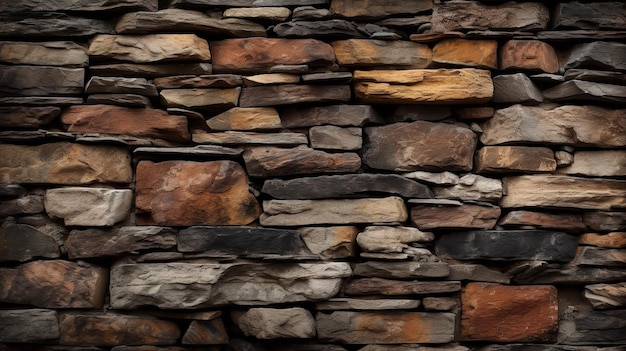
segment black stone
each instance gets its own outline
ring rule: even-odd
[[[22,224],[14,224],[0,229],[0,261],[26,261],[36,257],[55,258],[60,256],[59,246],[53,238],[28,225]]]
[[[576,253],[578,238],[572,235],[560,232],[537,230],[486,230],[482,231],[457,232],[445,234],[435,244],[436,254],[441,258],[461,260],[489,260],[496,261],[529,260],[541,260],[557,262],[570,262],[574,257]]]
[[[272,179],[265,181],[261,191],[277,199],[317,199],[343,197],[367,197],[378,194],[393,194],[408,198],[433,198],[432,192],[427,186],[398,175],[388,174],[351,174],[349,175],[336,175],[300,178],[288,180]]]

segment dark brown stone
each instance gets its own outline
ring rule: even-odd
[[[246,87],[242,89],[241,95],[239,101],[239,107],[257,107],[306,103],[337,103],[350,101],[351,95],[350,85],[300,85],[284,84],[286,85]]]
[[[583,213],[583,220],[586,225],[590,228],[594,230],[601,231],[626,231],[626,212],[609,212],[599,211],[597,212],[589,212]]]
[[[533,40],[510,40],[500,47],[499,56],[499,65],[501,70],[515,70],[540,71],[550,73],[557,73],[559,69],[559,61],[556,52],[552,46],[541,41]]]
[[[498,225],[506,227],[520,228],[525,227],[532,227],[540,229],[552,229],[577,232],[586,230],[587,228],[580,214],[558,213],[551,213],[537,212],[525,210],[516,210],[508,213],[499,221]]]
[[[512,146],[485,146],[476,153],[475,160],[475,169],[476,173],[483,174],[519,173],[552,172],[556,170],[557,165],[554,153],[550,148],[542,147]]]
[[[69,37],[84,37],[99,34],[115,34],[114,23],[109,20],[80,17],[58,12],[43,12],[35,13],[27,12],[25,13],[0,13],[0,23],[4,23],[0,29],[0,37],[40,38],[43,37],[55,37],[65,39]]]
[[[421,295],[425,295],[456,292],[461,290],[461,283],[457,281],[414,281],[416,280],[406,281],[377,278],[360,278],[358,279],[353,279],[347,282],[344,287],[344,293],[348,295]]]
[[[273,27],[273,31],[278,37],[291,38],[317,38],[321,39],[344,38],[360,38],[364,36],[355,23],[346,20],[338,19],[333,19],[329,20],[307,21],[292,21],[280,23]]]
[[[355,20],[361,20],[374,19],[388,17],[402,17],[396,15],[413,15],[420,12],[431,10],[433,5],[431,0],[389,0],[382,3],[375,0],[332,0],[330,9],[339,16]]]
[[[18,106],[4,106],[0,108],[0,128],[41,128],[47,126],[61,114],[61,110],[59,107],[49,106],[38,107]]]
[[[60,256],[59,244],[55,241],[53,237],[49,236],[33,227],[25,224],[14,224],[0,228],[0,261],[26,261],[36,257],[55,258]]]
[[[526,30],[524,31],[547,29],[550,20],[549,9],[543,4],[539,2],[517,3],[512,2],[496,5],[489,5],[471,1],[462,1],[458,2],[444,2],[435,4],[433,8],[432,24],[432,31],[438,33],[443,33],[452,31],[483,30]]]
[[[202,62],[200,63],[193,63],[165,64],[145,64],[123,63],[92,65],[89,68],[90,73],[95,76],[115,76],[153,78],[158,77],[184,75],[208,75],[212,74],[212,66],[210,63]]]
[[[139,10],[156,11],[158,7],[157,0],[99,0],[95,1],[87,0],[63,0],[50,2],[34,0],[26,0],[17,2],[3,2],[0,6],[0,12],[30,12],[28,11],[39,12],[66,11],[126,11]]]
[[[485,206],[470,204],[464,204],[460,206],[416,206],[411,208],[411,222],[421,230],[444,229],[458,229],[462,228],[473,229],[492,229],[495,225],[500,215],[500,208],[495,206]]]
[[[21,310],[0,310],[0,342],[15,343],[44,343],[56,341],[59,337],[59,330],[56,311],[43,309],[25,309]],[[19,348],[14,349],[6,348],[6,345],[0,345],[0,349],[10,351],[19,351]]]
[[[626,28],[626,8],[623,2],[609,2],[583,3],[576,1],[572,2],[560,2],[557,6],[553,21],[554,28],[568,28],[594,30],[618,29],[617,30]]]
[[[177,89],[200,88],[231,88],[241,86],[243,85],[242,77],[238,75],[224,74],[217,74],[215,75],[187,75],[164,77],[155,78],[154,83],[159,90],[166,89]]]
[[[293,107],[286,107],[280,111],[280,117],[284,128],[290,128],[309,127],[328,124],[339,126],[353,126],[357,127],[369,124],[381,124],[385,122],[383,116],[370,105],[330,105],[324,106],[305,107],[301,106]]]
[[[200,321],[196,320],[192,321],[189,327],[183,336],[182,340],[182,344],[187,345],[203,345],[224,344],[228,344],[229,338],[221,318],[217,318],[207,321]]]

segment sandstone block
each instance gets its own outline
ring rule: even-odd
[[[516,74],[504,75],[499,75],[493,78],[494,91],[493,96],[493,102],[507,104],[537,104],[543,101],[543,97],[542,93],[536,85],[523,73],[514,73]]]
[[[10,303],[27,304],[39,307],[52,308],[102,308],[105,292],[108,281],[108,269],[84,263],[79,264],[71,261],[55,260],[46,261],[34,261],[11,268],[0,268],[0,284],[3,288],[0,292],[0,301]]]
[[[589,212],[583,213],[583,220],[586,225],[590,228],[594,230],[601,231],[626,231],[626,213],[622,212],[613,212],[600,211],[596,212]]]
[[[623,283],[609,284],[594,284],[585,286],[584,297],[593,305],[594,309],[613,309],[622,307],[626,305],[626,283],[622,282]]]
[[[433,6],[432,25],[432,32],[439,33],[454,31],[481,30],[508,30],[529,31],[544,30],[548,28],[550,17],[549,9],[543,4],[539,2],[523,3],[515,3],[511,2],[498,5],[484,4],[472,1],[456,1],[439,3]]]
[[[552,101],[580,101],[580,100],[592,102],[626,104],[626,93],[622,85],[610,84],[593,82],[589,82],[581,80],[571,80],[543,91],[544,97]]]
[[[139,10],[155,11],[158,7],[157,1],[152,0],[122,0],[76,1],[70,1],[66,0],[51,2],[43,2],[35,0],[27,0],[25,1],[4,3],[0,5],[0,11],[5,12],[47,11],[109,11],[114,10],[118,11]]]
[[[71,41],[56,41],[32,43],[33,42],[18,42],[2,41],[0,44],[0,62],[4,62],[19,65],[33,65],[54,66],[77,67],[83,67],[88,66],[89,58],[84,47]]]
[[[459,229],[463,228],[472,229],[492,229],[495,225],[499,217],[501,212],[499,207],[469,204],[464,204],[460,206],[415,206],[411,208],[411,219],[412,223],[422,230],[441,229]]]
[[[544,147],[506,146],[485,146],[476,153],[475,162],[476,173],[487,174],[516,173],[552,172],[556,170],[557,165],[554,153],[551,149]]]
[[[416,228],[408,227],[371,226],[367,226],[356,238],[359,247],[366,252],[403,252],[410,247],[408,244],[416,242],[429,242],[434,240],[434,234],[422,232]]]
[[[283,85],[247,87],[242,89],[241,96],[239,102],[239,107],[258,107],[280,105],[285,105],[307,103],[337,103],[350,101],[351,95],[350,85],[305,85],[285,84]]]
[[[450,311],[458,309],[459,303],[456,298],[442,297],[425,297],[422,301],[425,311]]]
[[[291,14],[291,9],[284,7],[262,7],[260,8],[250,7],[244,8],[230,8],[225,10],[223,14],[223,18],[239,18],[262,21],[281,22],[287,21]]]
[[[575,151],[573,163],[567,167],[559,168],[559,173],[574,175],[601,177],[616,177],[626,175],[626,151],[620,150],[605,150],[601,151]]]
[[[60,107],[48,106],[35,107],[21,106],[4,106],[0,108],[0,116],[3,116],[0,120],[0,127],[5,128],[29,128],[36,129],[45,127],[55,120],[61,113]]]
[[[60,255],[59,245],[52,236],[47,235],[32,226],[24,224],[13,224],[0,227],[0,261],[27,261],[37,257],[52,258],[58,258]]]
[[[236,319],[236,323],[246,336],[253,336],[258,339],[306,338],[311,338],[316,336],[315,325],[315,321],[309,310],[299,307],[281,309],[273,308],[251,308]]]
[[[442,104],[471,104],[488,102],[493,97],[493,85],[489,71],[470,68],[463,69],[403,70],[388,70],[354,71],[354,85],[355,95],[358,101],[369,103],[396,104],[423,104],[427,103]]]
[[[550,73],[557,73],[559,69],[559,61],[556,52],[552,46],[544,42],[535,40],[509,40],[500,48],[499,57],[499,66],[501,70],[516,70],[539,71]]]
[[[168,161],[156,163],[143,161],[137,165],[136,184],[136,195],[137,223],[143,225],[242,225],[249,224],[257,218],[260,212],[260,208],[255,198],[249,191],[245,172],[239,164],[229,161],[194,162],[190,161]]]
[[[41,343],[52,342],[59,338],[59,330],[56,311],[43,309],[24,309],[20,310],[0,310],[0,342],[17,343]]]
[[[613,232],[606,234],[586,233],[581,235],[579,240],[579,244],[584,245],[589,245],[601,247],[612,248],[626,248],[626,232]]]
[[[83,68],[70,68],[46,66],[28,66],[22,65],[10,66],[0,65],[0,94],[4,96],[64,96],[81,95],[83,91],[84,79],[85,72]]]
[[[209,128],[213,131],[244,130],[242,131],[253,130],[266,130],[281,129],[281,123],[280,116],[274,107],[243,108],[235,107],[211,118],[206,121]]]
[[[136,35],[111,35],[101,34],[92,38],[89,43],[88,53],[91,59],[96,60],[113,60],[140,63],[174,62],[197,61],[211,61],[211,55],[207,41],[193,34],[160,34]]]
[[[217,318],[207,321],[195,320],[191,322],[189,327],[182,338],[182,344],[187,345],[205,345],[228,344],[229,338],[225,327],[221,318]]]
[[[66,187],[46,190],[44,201],[44,205],[47,213],[51,218],[60,218],[64,220],[65,225],[72,226],[111,226],[127,219],[129,215],[132,204],[133,194],[130,189],[115,189],[99,188],[77,187]]]
[[[529,226],[541,229],[551,229],[578,232],[586,230],[587,227],[583,221],[581,214],[559,213],[548,213],[523,210],[515,210],[508,213],[499,221],[498,225],[506,227],[516,227],[520,228]]]
[[[474,201],[497,202],[502,197],[503,191],[502,181],[498,179],[489,178],[469,173],[459,179],[459,183],[453,186],[442,186],[432,187],[436,198],[452,199],[466,201]]]
[[[260,218],[261,224],[265,226],[302,226],[322,224],[381,223],[404,222],[408,216],[403,200],[397,197],[388,197],[384,198],[345,199],[335,200],[266,200],[263,205],[264,211]]]
[[[476,40],[454,39],[445,39],[437,43],[433,49],[433,62],[444,65],[468,67],[486,69],[498,69],[498,43],[494,40]]]
[[[422,263],[413,261],[395,262],[389,262],[367,261],[368,262],[359,263],[354,266],[354,275],[367,277],[371,277],[391,279],[408,279],[431,278],[440,278],[448,276],[449,272],[448,264],[444,263]]]
[[[356,255],[356,237],[359,231],[358,227],[350,226],[333,226],[329,227],[305,227],[299,229],[301,237],[307,247],[314,255],[318,255],[323,260],[352,257]]]
[[[368,0],[363,1],[349,0],[332,0],[330,8],[332,11],[341,17],[352,19],[374,19],[406,14],[414,14],[432,9],[432,2],[428,0],[413,0],[407,1],[395,0],[387,1],[383,4],[376,1]]]
[[[236,88],[220,89],[211,88],[207,89],[196,88],[192,89],[165,89],[160,92],[160,99],[163,104],[168,107],[196,109],[202,109],[212,111],[223,111],[237,106],[240,96],[241,88],[237,87]]]
[[[461,290],[461,282],[447,281],[423,281],[411,280],[409,281],[403,280],[375,278],[361,278],[348,281],[345,285],[344,292],[349,295],[425,295],[457,292]]]
[[[413,171],[417,170],[436,171],[470,171],[472,167],[474,149],[476,145],[476,135],[469,129],[452,125],[420,121],[409,123],[399,123],[378,127],[371,127],[365,128],[366,140],[368,140],[363,149],[363,162],[370,167],[378,169],[401,171]]]
[[[601,41],[594,41],[594,42],[579,44],[571,48],[562,65],[564,70],[575,68],[584,68],[606,70],[613,70],[622,71],[626,69],[626,44],[617,42]]]
[[[401,69],[401,68],[412,69],[419,69],[428,67],[432,60],[433,53],[429,47],[425,45],[406,41],[391,41],[360,39],[349,39],[347,40],[335,41],[331,43],[338,63],[341,66],[355,68],[367,68],[369,67],[379,69],[383,67]]]
[[[329,125],[331,126],[317,126],[309,128],[309,134],[310,144],[312,148],[317,149],[342,150],[346,151],[362,149],[362,129],[354,127],[349,128],[345,128]]]
[[[461,336],[462,340],[481,340],[497,342],[555,342],[558,328],[558,309],[556,288],[552,286],[507,286],[483,283],[469,283],[463,291],[462,296]],[[490,327],[498,324],[498,328]]]
[[[145,78],[108,77],[103,77],[95,76],[90,78],[85,88],[85,93],[88,94],[107,93],[130,94],[134,94],[151,97],[155,97],[158,96],[157,88],[153,83],[149,83]]]
[[[80,17],[66,14],[60,12],[44,13],[35,13],[29,12],[27,13],[4,14],[0,15],[0,21],[4,24],[0,30],[0,36],[5,37],[36,38],[40,38],[44,37],[66,39],[69,37],[85,37],[100,34],[115,34],[114,24],[109,20]]]
[[[311,107],[301,106],[284,108],[280,112],[281,121],[284,128],[289,128],[310,127],[320,125],[330,125],[350,127],[359,127],[368,124],[380,124],[385,122],[384,118],[371,105],[329,105],[327,106],[315,106]]]
[[[604,29],[624,29],[626,26],[626,11],[623,3],[619,2],[583,3],[577,1],[573,2],[558,3],[553,23],[555,28],[569,28],[593,30]]]

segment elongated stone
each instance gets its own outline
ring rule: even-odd
[[[41,309],[22,309],[18,310],[0,310],[0,342],[17,343],[44,343],[51,342],[59,338],[59,330],[57,316],[57,312],[53,310]]]
[[[46,66],[28,66],[22,65],[10,66],[0,65],[0,94],[5,95],[32,96],[62,96],[81,95],[83,91],[85,68],[69,68]]]
[[[154,83],[159,90],[170,89],[206,88],[232,88],[244,85],[243,84],[243,80],[240,75],[228,74],[219,74],[211,75],[207,74],[195,75],[178,75],[166,77],[159,77],[154,79]]]
[[[546,99],[553,101],[585,101],[596,102],[617,103],[622,104],[626,103],[626,93],[621,85],[610,84],[593,82],[589,82],[581,80],[570,80],[551,88],[547,89],[542,92]]]
[[[247,336],[253,336],[258,339],[270,339],[299,338],[303,339],[315,337],[315,320],[309,311],[301,307],[283,308],[282,309],[272,308],[251,308],[242,315],[235,319],[237,325],[243,332]]]
[[[544,147],[506,146],[485,146],[476,153],[475,162],[475,168],[477,173],[486,174],[514,173],[554,172],[557,166],[554,153],[551,149]]]
[[[25,261],[30,260],[36,257],[52,258],[56,258],[60,257],[60,253],[59,244],[55,241],[53,237],[48,235],[32,226],[24,224],[13,224],[0,228],[0,261]]]
[[[518,227],[518,228],[531,226],[540,229],[551,229],[578,232],[586,230],[587,227],[583,221],[581,214],[559,213],[549,213],[524,210],[514,210],[502,217],[498,224],[498,225],[506,227]]]
[[[286,7],[267,7],[263,8],[247,7],[245,8],[230,8],[225,10],[223,14],[223,18],[240,18],[260,21],[283,22],[289,19],[292,10]]]
[[[569,2],[559,3],[554,15],[553,24],[554,28],[569,28],[594,30],[601,29],[624,29],[626,26],[626,11],[624,8],[623,3],[619,2],[583,3],[575,1]]]
[[[261,224],[265,226],[301,226],[321,224],[381,223],[404,222],[408,216],[403,200],[397,197],[388,197],[384,198],[349,199],[337,200],[266,200],[263,205],[264,211],[260,218]]]
[[[423,263],[410,261],[402,262],[387,262],[369,261],[367,262],[359,263],[354,266],[354,275],[360,276],[393,279],[407,279],[430,278],[439,278],[449,276],[449,268],[447,263]]]
[[[393,114],[389,120],[388,118],[388,123],[393,122],[406,122],[422,120],[427,121],[440,121],[452,116],[452,111],[449,106],[431,105],[401,105],[396,107]]]
[[[341,262],[327,263],[282,263],[278,264],[264,263],[231,263],[227,264],[171,262],[165,263],[121,264],[113,267],[111,271],[110,293],[112,308],[129,309],[149,305],[165,309],[185,309],[218,306],[227,304],[246,305],[258,305],[304,301],[325,300],[335,295],[340,289],[341,279],[351,275],[350,265]],[[145,296],[146,288],[155,293]],[[187,286],[187,289],[180,289],[181,285]]]
[[[271,107],[247,108],[242,108],[236,107],[231,109],[213,117],[206,122],[209,128],[213,131],[244,130],[269,130],[281,128],[281,121],[278,112],[275,108]]]
[[[596,311],[583,311],[571,314],[562,319],[561,324],[564,332],[560,333],[559,338],[562,342],[573,345],[594,345],[598,344],[605,345],[620,345],[620,348],[626,341],[626,337],[623,332],[626,327],[626,311],[622,309],[620,310]]]
[[[35,65],[54,66],[77,67],[84,67],[88,65],[89,58],[84,47],[71,41],[56,41],[32,43],[33,42],[20,42],[2,41],[0,44],[0,62],[4,62],[19,65]]]
[[[115,34],[114,24],[111,20],[80,17],[58,12],[50,12],[34,13],[28,12],[26,13],[4,13],[0,14],[0,22],[4,23],[0,31],[0,37],[40,38],[44,37],[51,38],[57,38],[64,40],[70,37],[85,37],[100,34]]]
[[[309,129],[310,146],[315,149],[340,150],[347,151],[360,150],[362,146],[362,129],[354,127],[350,128],[345,128],[334,126],[316,126]]]
[[[590,69],[568,69],[563,76],[564,80],[579,80],[603,83],[622,85],[626,82],[626,74],[621,72],[613,71],[606,71]]]
[[[307,247],[313,254],[318,255],[323,260],[352,257],[356,255],[357,250],[356,237],[359,232],[359,228],[352,226],[332,226],[330,227],[305,227],[299,229],[301,237]]]
[[[465,201],[474,201],[497,202],[502,197],[503,191],[502,181],[498,179],[489,178],[469,173],[459,179],[459,183],[451,187],[449,186],[439,186],[432,188],[436,198],[453,199]]]
[[[191,5],[204,8],[216,6],[235,7],[250,7],[257,6],[262,7],[267,6],[276,7],[295,6],[318,5],[326,5],[329,0],[171,0],[171,6],[176,7],[188,7]]]
[[[174,65],[170,64],[144,64],[122,63],[95,65],[91,65],[89,69],[92,75],[101,76],[110,76],[139,77],[148,78],[183,75],[208,75],[212,74],[212,66],[210,63],[202,62],[200,63],[179,63]]]
[[[43,202],[43,196],[39,195],[27,195],[15,199],[5,200],[2,201],[2,207],[0,207],[0,217],[3,217],[15,215],[34,214],[41,213],[44,211]]]
[[[384,67],[400,69],[400,68],[415,69],[426,68],[431,63],[433,54],[430,48],[426,45],[404,41],[391,41],[358,39],[349,39],[347,40],[335,41],[331,43],[339,66],[358,68],[365,68],[370,67],[378,69]]]
[[[211,110],[223,111],[237,106],[240,96],[241,88],[237,87],[236,88],[218,89],[213,88],[207,89],[198,88],[188,89],[165,89],[160,92],[160,97],[161,101],[165,106],[170,107]]]
[[[359,31],[357,25],[353,22],[341,19],[331,19],[327,20],[307,21],[292,21],[280,23],[274,26],[272,30],[276,36],[288,38],[317,38],[321,39],[328,38],[359,38],[363,37],[363,32]]]
[[[154,97],[159,96],[155,85],[149,82],[144,78],[107,77],[102,77],[96,76],[90,78],[85,88],[85,94],[107,93],[134,94],[145,96]]]
[[[199,144],[211,144],[237,146],[252,145],[284,146],[288,147],[308,144],[308,139],[305,133],[265,133],[228,131],[221,133],[194,133],[192,136],[192,142]]]
[[[387,70],[355,71],[353,76],[355,95],[358,101],[369,103],[396,104],[466,104],[485,103],[493,97],[493,85],[489,71],[470,68],[462,69],[402,70]]]
[[[187,345],[204,345],[227,344],[229,343],[229,338],[225,326],[220,318],[216,318],[207,321],[197,320],[192,321],[182,339],[182,344]]]
[[[499,66],[501,70],[521,70],[540,71],[550,73],[556,73],[559,69],[559,61],[556,52],[552,46],[541,41],[533,40],[508,40],[500,49],[499,54]]]
[[[359,127],[368,124],[381,124],[385,122],[383,116],[370,105],[330,105],[328,106],[320,106],[306,107],[302,106],[292,107],[286,107],[280,111],[280,117],[284,128],[288,128],[309,127],[328,124],[332,125],[349,127],[350,126]]]
[[[420,306],[420,300],[400,299],[375,299],[377,300],[367,299],[341,298],[334,298],[327,301],[316,303],[316,309],[319,310],[391,310],[414,309]]]
[[[485,230],[483,231],[473,231],[449,233],[442,236],[436,241],[435,252],[442,258],[450,258],[458,260],[470,260],[479,259],[496,261],[519,260],[541,260],[557,262],[569,262],[575,257],[577,245],[577,237],[566,233],[541,230]]]
[[[496,69],[498,65],[497,59],[498,43],[494,40],[476,40],[454,39],[447,39],[439,42],[433,47],[433,62],[446,65],[488,69]]]
[[[499,207],[468,204],[464,204],[460,206],[416,206],[411,208],[411,219],[412,223],[422,230],[441,229],[459,229],[463,228],[472,229],[492,229],[495,225],[499,217],[501,212]]]
[[[450,274],[447,278],[449,280],[468,281],[483,282],[509,284],[511,279],[506,275],[498,270],[490,268],[484,265],[478,264],[449,264]]]
[[[116,189],[100,188],[78,187],[64,187],[66,188],[47,189],[44,200],[44,204],[47,214],[52,218],[62,218],[66,226],[111,226],[127,219],[129,215],[132,204],[133,192],[129,189]]]
[[[359,246],[364,252],[385,252],[389,253],[398,252],[403,252],[410,247],[408,244],[416,242],[429,242],[434,240],[434,234],[422,232],[416,228],[408,227],[371,226],[367,226],[356,238]]]
[[[61,108],[52,106],[33,107],[23,106],[4,106],[0,108],[0,116],[3,116],[0,120],[0,127],[5,128],[34,128],[36,129],[45,127],[55,120],[61,113]]]
[[[396,15],[410,14],[412,15],[419,12],[427,11],[432,9],[432,2],[428,0],[411,0],[407,1],[395,0],[387,1],[383,4],[376,1],[368,0],[363,1],[349,0],[335,0],[331,2],[330,9],[339,16],[351,19],[357,19],[361,20],[382,18],[387,17],[400,17]]]
[[[626,232],[613,232],[606,234],[586,233],[581,235],[579,240],[579,244],[584,245],[589,245],[601,247],[612,248],[626,248]]]
[[[567,167],[560,168],[559,173],[575,175],[602,177],[607,177],[622,176],[626,175],[626,151],[620,150],[605,150],[601,151],[576,151],[574,154],[574,162]]]
[[[404,280],[373,278],[360,278],[356,279],[352,279],[345,284],[344,291],[347,295],[388,295],[392,296],[399,295],[426,295],[457,292],[461,290],[461,282],[456,281],[422,281],[412,280],[408,281]]]
[[[61,260],[48,260],[46,261],[34,261],[11,268],[0,268],[0,286],[4,286],[0,293],[0,301],[10,303],[27,304],[39,307],[52,308],[102,308],[108,277],[108,270],[104,268],[85,263],[78,264],[74,262]]]
[[[109,11],[114,10],[119,11],[140,10],[156,11],[158,7],[157,1],[151,0],[118,0],[80,1],[66,1],[66,0],[51,2],[43,2],[35,0],[29,0],[17,2],[8,2],[0,4],[0,11],[5,12],[15,12],[40,11],[44,12],[61,11]]]
[[[317,199],[343,197],[366,196],[373,193],[383,193],[396,195],[408,198],[431,198],[431,192],[426,186],[401,176],[390,174],[352,174],[348,175],[335,175],[289,179],[291,180],[272,179],[266,180],[261,191],[277,199]]]
[[[609,284],[594,284],[585,286],[584,297],[593,305],[594,309],[613,309],[622,307],[626,305],[626,283],[622,282],[623,283]]]
[[[599,41],[594,42],[579,44],[571,48],[562,65],[565,70],[575,68],[585,68],[605,70],[617,70],[622,71],[626,69],[626,44],[617,42]]]
[[[626,212],[587,212],[583,214],[583,220],[587,226],[594,230],[603,231],[626,231]]]
[[[296,74],[284,73],[268,73],[266,74],[260,74],[248,76],[243,77],[244,85],[249,87],[256,86],[268,85],[291,84],[295,84],[299,83],[301,79],[300,75]]]
[[[593,266],[613,266],[617,267],[622,266],[626,266],[626,250],[619,249],[603,248],[589,246],[581,247],[574,261],[575,264]]]
[[[261,107],[279,105],[285,105],[307,103],[337,103],[350,101],[351,95],[350,85],[300,85],[287,84],[283,85],[248,87],[242,89],[239,104],[240,107]]]
[[[534,105],[543,101],[543,97],[542,93],[536,85],[523,73],[514,73],[516,74],[504,75],[499,75],[493,78],[494,91],[493,96],[493,102],[504,104],[525,104]]]
[[[549,9],[543,4],[539,2],[517,3],[512,2],[498,5],[484,4],[478,2],[468,1],[459,1],[455,2],[446,2],[433,5],[432,26],[432,31],[436,33],[443,33],[452,31],[483,30],[513,30],[526,31],[547,29],[549,24],[550,18]]]
[[[602,283],[609,283],[626,280],[626,273],[622,267],[600,267],[580,266],[567,264],[565,265],[557,265],[542,267],[536,270],[531,268],[526,272],[524,271],[516,273],[512,281],[518,284],[542,284],[565,285],[595,284]]]
[[[124,107],[128,107],[149,108],[153,106],[149,98],[141,95],[131,94],[92,94],[87,97],[86,102],[88,104],[95,104],[116,105]]]

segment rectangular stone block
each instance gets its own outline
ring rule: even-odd
[[[407,280],[388,279],[378,278],[360,278],[350,280],[345,284],[344,289],[345,294],[350,295],[383,295],[387,296],[404,295],[426,295],[448,293],[456,292],[461,290],[461,281],[429,281]]]
[[[52,219],[63,219],[65,225],[71,226],[75,225],[80,226],[110,226],[123,221],[129,217],[133,199],[133,194],[131,189],[124,189],[94,188],[86,187],[66,187],[46,190],[44,201],[46,212]]]
[[[411,15],[432,9],[432,0],[388,0],[383,3],[375,0],[332,0],[330,9],[339,16],[344,18],[365,20],[363,19],[372,19],[397,16],[398,15]]]
[[[240,107],[259,107],[281,105],[286,105],[308,103],[337,103],[350,101],[351,95],[350,85],[303,85],[285,84],[283,85],[247,87],[242,89],[239,104]]]
[[[416,206],[411,208],[411,222],[421,230],[442,229],[457,229],[461,228],[474,229],[492,229],[495,225],[501,213],[500,208],[495,206],[485,206],[470,204],[464,204],[460,206]]]
[[[447,263],[440,262],[434,263],[429,262],[425,263],[413,261],[398,262],[378,261],[368,261],[359,263],[354,266],[354,275],[369,277],[373,277],[391,279],[407,279],[430,278],[440,278],[448,276],[450,271]]]
[[[574,159],[571,165],[559,169],[558,173],[573,175],[600,177],[615,177],[626,176],[626,150],[609,150],[587,151],[582,150],[574,152]]]
[[[19,310],[0,310],[0,342],[15,343],[44,343],[53,342],[59,338],[59,328],[57,318],[57,312],[53,310],[41,309],[23,309]]]
[[[136,35],[115,35],[99,34],[90,39],[89,43],[88,54],[92,60],[113,60],[137,63],[179,62],[198,61],[211,62],[211,57],[208,42],[194,34],[158,34]]]
[[[329,105],[327,106],[313,106],[309,107],[303,106],[287,107],[282,109],[280,115],[281,121],[284,128],[310,127],[320,125],[350,126],[358,127],[372,123],[380,124],[385,122],[384,117],[375,109],[369,105]]]
[[[100,19],[88,18],[70,15],[59,12],[43,13],[28,12],[24,13],[8,13],[0,12],[0,22],[4,24],[0,29],[0,37],[40,38],[44,37],[57,38],[64,40],[70,37],[85,37],[100,34],[115,34],[114,22],[106,19]],[[39,0],[38,3],[44,3]]]
[[[557,166],[554,153],[551,149],[544,147],[506,146],[485,146],[476,153],[475,160],[476,172],[480,174],[518,173],[552,172],[555,171]]]
[[[41,11],[45,12],[62,11],[107,11],[111,10],[126,11],[137,10],[156,11],[158,7],[158,2],[154,0],[77,0],[41,1],[37,0],[24,0],[26,1],[6,2],[0,3],[0,12],[16,12]]]
[[[35,65],[54,66],[77,67],[83,67],[88,66],[89,58],[84,47],[71,41],[59,41],[39,42],[35,43],[29,42],[20,42],[2,41],[0,44],[0,62],[4,62],[19,65]],[[12,3],[8,1],[6,4]]]
[[[553,24],[554,28],[566,28],[592,30],[603,30],[610,29],[623,30],[626,26],[626,9],[623,2],[609,2],[583,3],[576,1],[572,2],[560,2],[557,7],[554,17]]]
[[[428,67],[431,63],[433,54],[431,50],[427,45],[404,41],[391,41],[360,39],[350,39],[346,40],[335,41],[331,43],[333,47],[337,61],[340,66],[366,69],[369,67],[379,69],[385,68],[408,69],[419,69]]]
[[[82,95],[83,91],[85,71],[84,68],[70,68],[46,66],[28,66],[22,65],[10,66],[0,65],[0,95],[7,96],[71,96]]]

